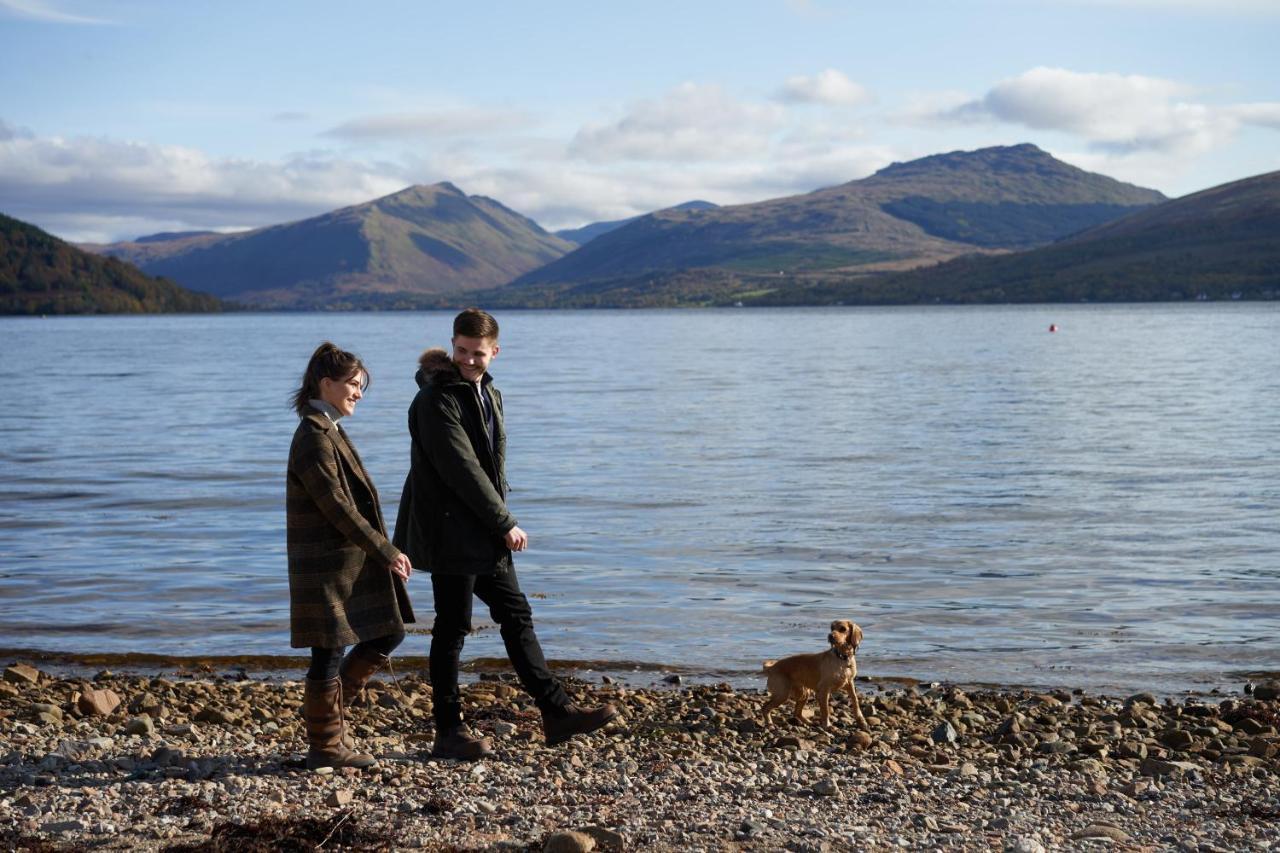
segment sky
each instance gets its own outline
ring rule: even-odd
[[[106,242],[163,231],[248,228],[301,219],[422,184],[450,181],[468,194],[491,197],[551,230],[631,216],[696,199],[732,205],[791,195],[868,176],[888,164],[937,153],[1030,142],[1071,164],[1176,196],[1280,168],[1280,0],[695,0],[628,2],[330,2],[326,0],[218,0],[0,0],[0,210],[68,240]]]

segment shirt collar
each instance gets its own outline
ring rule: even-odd
[[[343,415],[333,406],[324,400],[316,399],[310,399],[308,402],[312,407],[326,415],[333,423],[337,424]]]

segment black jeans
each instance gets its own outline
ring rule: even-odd
[[[521,591],[513,568],[507,568],[490,575],[456,575],[432,574],[435,614],[430,651],[430,675],[433,691],[434,718],[438,730],[448,730],[461,724],[461,696],[458,683],[459,658],[466,636],[471,631],[473,595],[489,607],[491,617],[499,626],[508,656],[523,686],[541,709],[550,710],[562,708],[569,704],[569,699],[559,681],[549,670],[533,626],[531,609],[526,597]]]
[[[345,647],[328,648],[320,647],[311,647],[311,663],[306,678],[327,681],[337,677],[341,661],[345,653]],[[404,633],[398,633],[358,643],[356,648],[371,650],[388,656],[404,639]]]

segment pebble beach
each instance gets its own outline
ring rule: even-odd
[[[621,717],[605,730],[552,749],[543,745],[538,713],[514,681],[491,675],[464,687],[470,726],[493,739],[496,755],[474,764],[431,759],[430,687],[422,673],[379,676],[350,716],[359,747],[380,757],[372,770],[306,771],[300,682],[243,674],[58,676],[15,661],[0,680],[0,848],[11,850],[513,850],[1006,850],[1280,850],[1280,689],[1268,682],[1230,696],[1099,696],[1078,691],[966,690],[947,684],[899,686],[859,682],[869,732],[856,728],[845,696],[835,698],[832,729],[786,719],[766,727],[758,720],[764,693],[722,684],[631,685],[610,679],[566,681],[574,697],[617,704]]]

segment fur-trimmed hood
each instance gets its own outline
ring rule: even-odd
[[[416,374],[415,378],[419,387],[425,387],[429,384],[446,384],[450,382],[463,380],[447,351],[442,348],[434,347],[425,350],[419,358],[419,369]]]
[[[431,385],[443,386],[457,382],[466,382],[446,350],[438,347],[425,349],[419,358],[419,368],[415,376],[416,381],[421,389]],[[486,386],[493,380],[487,372],[482,380],[482,384]]]

